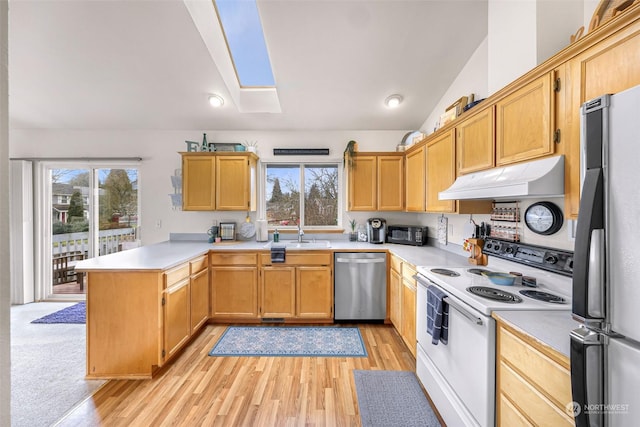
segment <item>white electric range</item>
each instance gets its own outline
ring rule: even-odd
[[[418,353],[416,370],[419,378],[447,425],[464,426],[494,426],[495,419],[495,322],[491,315],[493,311],[508,310],[539,311],[542,317],[545,311],[556,310],[571,311],[571,296],[572,252],[489,239],[485,243],[483,252],[489,255],[488,266],[461,265],[456,267],[426,266],[417,267],[418,274],[417,311],[417,331]],[[446,294],[444,301],[448,306],[448,343],[433,344],[426,325],[427,290],[428,286],[435,286]],[[482,271],[516,272],[522,274],[522,283],[535,284],[535,287],[518,284],[503,286],[491,283]]]

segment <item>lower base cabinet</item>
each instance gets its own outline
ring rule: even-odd
[[[310,319],[333,320],[333,282],[330,266],[301,266],[297,267],[296,280],[296,317],[300,319]]]
[[[568,358],[554,350],[542,345],[531,337],[519,331],[498,319],[496,335],[496,398],[497,426],[511,427],[518,426],[574,426],[574,420],[566,411],[566,405],[572,401],[569,362]]]
[[[417,287],[416,280],[412,277],[417,274],[414,266],[411,264],[402,260],[394,255],[390,255],[390,261],[389,284],[389,319],[400,335],[414,357],[416,356],[417,349],[416,330],[416,299]]]

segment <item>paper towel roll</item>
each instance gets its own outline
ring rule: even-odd
[[[256,241],[260,242],[264,242],[268,240],[268,225],[266,220],[256,220]]]

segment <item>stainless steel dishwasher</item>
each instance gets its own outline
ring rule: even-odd
[[[386,316],[386,276],[386,253],[344,252],[337,252],[334,259],[335,273],[334,285],[335,311],[334,316],[335,320],[384,320]]]

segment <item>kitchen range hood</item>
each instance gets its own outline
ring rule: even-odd
[[[495,200],[515,198],[548,197],[564,196],[564,156],[560,155],[535,161],[495,168],[461,176],[446,190],[439,193],[439,200],[454,200],[487,199]]]

